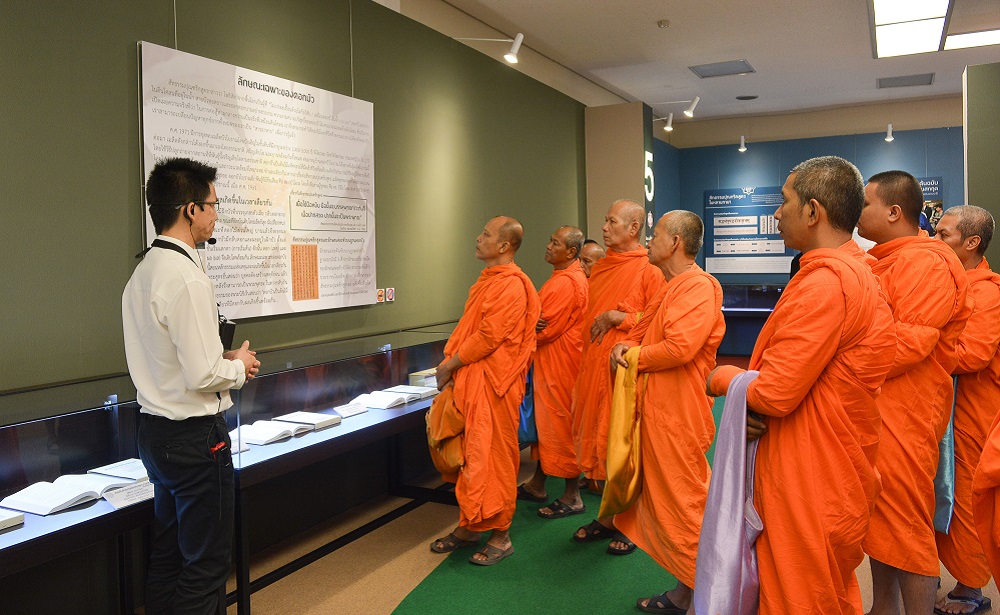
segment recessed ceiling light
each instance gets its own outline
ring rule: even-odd
[[[736,96],[736,99],[742,101],[748,101],[757,99],[759,97],[756,95],[739,95],[741,96]]]
[[[670,25],[670,20],[666,19],[662,19],[658,21],[657,22],[657,26],[662,29],[664,28],[668,28]]]
[[[945,21],[943,17],[931,19],[878,26],[876,28],[876,39],[877,57],[882,58],[938,51],[942,37]]]
[[[949,7],[949,0],[873,0],[875,25],[881,25],[945,17]]]
[[[990,30],[970,33],[951,35],[947,35],[944,50],[957,49],[1000,44],[1000,30]]]

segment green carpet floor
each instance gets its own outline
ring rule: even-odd
[[[537,516],[537,509],[544,505],[520,501],[510,530],[516,553],[493,567],[474,566],[467,561],[477,549],[463,548],[443,558],[442,563],[402,601],[394,613],[401,615],[560,613],[636,613],[636,598],[654,595],[674,586],[676,580],[641,550],[625,557],[606,554],[607,541],[580,544],[572,540],[573,531],[596,517],[600,502],[599,496],[585,491],[583,497],[588,509],[586,513],[556,520],[547,520]],[[563,479],[549,479],[546,490],[553,499],[562,492]],[[713,409],[717,423],[721,414],[723,399],[719,397]],[[708,452],[710,463],[715,448]]]

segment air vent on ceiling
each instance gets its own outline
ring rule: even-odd
[[[745,60],[737,60],[692,66],[688,68],[701,78],[715,77],[750,73],[754,73],[755,69]]]
[[[933,84],[934,73],[928,73],[924,74],[920,74],[892,77],[879,78],[877,81],[877,86],[879,89],[888,88],[905,87],[929,85]]]

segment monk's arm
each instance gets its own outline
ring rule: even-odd
[[[652,315],[656,310],[662,298],[661,290],[664,283],[663,274],[655,267],[650,265],[644,269],[641,281],[617,307],[619,311],[624,312],[624,318],[616,327],[623,331],[630,331],[641,341]]]
[[[464,365],[483,359],[493,353],[515,330],[524,319],[526,302],[524,285],[517,277],[511,276],[506,281],[496,283],[498,287],[483,303],[483,316],[478,330],[463,342],[456,353]]]
[[[992,281],[970,286],[970,293],[973,297],[974,308],[965,328],[958,340],[956,346],[958,366],[954,372],[961,374],[979,372],[986,368],[997,352],[1000,345],[1000,289]]]
[[[659,310],[666,310],[664,322],[663,340],[654,344],[645,346],[640,350],[638,372],[652,372],[673,368],[691,361],[703,347],[714,329],[720,314],[721,298],[716,296],[715,288],[707,278],[699,277],[692,279],[674,292],[669,305],[661,303]]]
[[[944,259],[937,259],[930,263],[925,262],[915,263],[910,267],[907,260],[896,265],[894,277],[883,282],[895,322],[897,342],[895,359],[887,378],[896,377],[922,362],[932,353],[940,338],[940,331],[950,320],[958,290]]]
[[[799,286],[794,296],[790,296],[776,310],[774,315],[782,318],[760,359],[759,376],[749,384],[747,391],[747,406],[762,415],[782,417],[797,409],[837,351],[846,315],[846,308],[842,287],[834,273],[820,269],[808,276]]]

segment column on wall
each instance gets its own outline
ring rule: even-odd
[[[585,108],[586,150],[587,208],[587,227],[585,231],[589,238],[601,241],[601,229],[607,209],[614,200],[629,199],[645,204],[647,212],[652,212],[655,187],[653,172],[653,162],[652,111],[648,106],[640,102]],[[645,235],[649,234],[648,226]]]
[[[1000,63],[967,66],[963,80],[964,121],[965,131],[965,199],[967,204],[979,206],[989,210],[995,218],[1000,217],[1000,200],[997,195],[1000,184],[1000,167],[995,163],[1000,157],[1000,124],[995,119],[1000,116]],[[986,257],[995,271],[1000,264],[1000,241],[994,239],[986,251]]]

